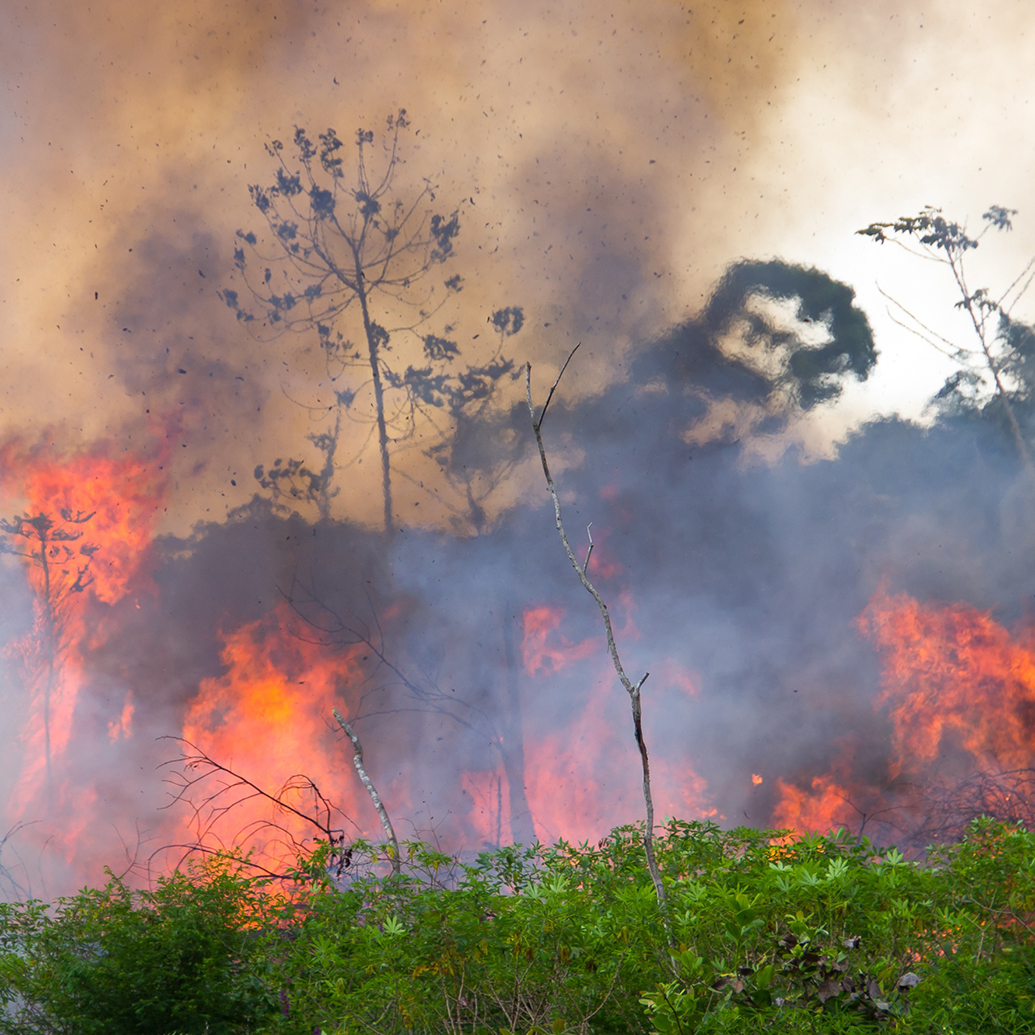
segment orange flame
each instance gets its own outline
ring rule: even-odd
[[[922,604],[906,594],[891,595],[881,588],[858,619],[858,629],[872,641],[882,656],[881,688],[873,707],[886,713],[892,724],[887,779],[896,789],[869,787],[865,781],[850,782],[850,752],[843,755],[834,772],[812,778],[810,791],[778,780],[780,799],[773,813],[772,824],[802,830],[825,832],[839,825],[857,826],[862,812],[849,803],[850,796],[868,805],[883,797],[873,815],[894,811],[897,828],[908,833],[909,822],[922,823],[934,800],[943,816],[973,778],[992,773],[994,780],[1035,763],[1035,628],[1025,624],[1011,634],[987,613],[963,604]],[[986,803],[977,796],[975,808],[981,811]],[[1002,792],[1003,802],[1011,799],[1007,789]]]
[[[124,611],[115,606],[156,590],[150,576],[152,545],[167,491],[166,455],[151,458],[102,446],[63,457],[51,446],[0,445],[1,540],[22,567],[32,597],[33,627],[4,649],[23,674],[29,709],[19,745],[25,758],[8,805],[8,822],[44,815],[62,831],[57,842],[82,873],[102,854],[99,792],[72,779],[73,760],[100,750],[120,751],[131,740],[147,700],[148,686],[124,686],[87,732],[76,714],[91,676],[92,652],[105,646]],[[295,616],[283,605],[257,622],[226,632],[221,657],[225,672],[201,682],[183,717],[182,735],[210,757],[273,792],[302,772],[358,822],[354,829],[379,837],[379,825],[351,766],[351,748],[330,721],[331,708],[358,704],[364,661],[359,648],[333,651],[297,635]],[[523,740],[527,802],[539,837],[593,838],[613,824],[642,816],[636,749],[629,734],[628,700],[616,680],[600,635],[575,640],[563,634],[564,609],[543,605],[524,612],[520,676],[526,698],[539,697]],[[243,832],[247,843],[277,853],[276,840],[298,843],[314,833],[304,822],[254,798],[222,815],[216,807],[199,818],[213,838],[231,841]],[[459,824],[465,836],[496,844],[510,825],[510,794],[502,767],[458,774],[456,793],[467,806]],[[711,815],[704,783],[685,761],[654,758],[658,818],[668,813]],[[698,694],[699,678],[673,661],[660,662],[652,683],[683,699]],[[419,775],[404,772],[381,787],[397,816],[405,816],[420,787]],[[630,594],[619,591],[616,634],[624,640],[638,637]],[[545,689],[546,680],[565,673],[564,693]],[[193,834],[166,828],[161,834],[190,842]],[[610,563],[593,571],[600,576],[620,570]]]
[[[360,650],[354,647],[334,652],[301,636],[289,607],[282,605],[268,615],[226,635],[222,656],[226,674],[203,681],[185,716],[182,736],[213,759],[274,792],[302,773],[350,816],[366,816],[369,806],[351,768],[352,750],[331,721],[333,707],[348,713],[352,690],[361,680]],[[299,844],[316,836],[316,830],[297,817],[274,809],[268,801],[253,798],[236,805],[211,825],[206,818],[206,833],[222,840],[266,849],[281,837]],[[270,820],[279,825],[279,832],[271,833]]]
[[[28,449],[20,443],[9,443],[0,448],[0,496],[17,496],[25,502],[24,517],[47,516],[68,539],[60,537],[52,544],[52,553],[65,579],[75,579],[74,573],[88,561],[89,595],[109,606],[126,595],[130,583],[139,576],[166,497],[167,485],[164,450],[157,458],[119,451],[106,444],[70,457],[57,456],[50,448]],[[37,592],[42,591],[43,568],[38,564],[29,566],[30,577]],[[66,550],[59,549],[61,541],[70,544]],[[95,551],[88,555],[83,548]]]
[[[792,830],[798,832],[818,832],[825,833],[843,826],[851,828],[858,818],[858,814],[848,801],[849,793],[845,788],[826,776],[816,776],[811,782],[811,793],[782,779],[777,779],[777,788],[780,794],[780,800],[772,815],[771,823],[773,827]]]
[[[894,765],[896,772],[915,772],[923,765],[935,763],[946,750],[963,748],[975,766],[995,766],[1008,769],[1031,765],[1035,752],[1035,630],[1022,628],[1013,637],[987,613],[964,605],[923,605],[903,593],[892,597],[880,590],[860,618],[860,626],[883,654],[882,690],[877,703],[887,707],[893,724]]]
[[[63,813],[60,833],[54,841],[70,854],[81,831],[90,823],[91,792],[68,782],[59,771],[72,737],[75,708],[85,681],[85,658],[90,649],[104,640],[106,610],[132,592],[150,589],[145,563],[167,489],[164,465],[157,460],[102,444],[91,450],[63,457],[50,446],[30,448],[15,440],[0,446],[0,499],[21,505],[20,513],[5,515],[0,528],[3,550],[21,560],[32,595],[32,628],[3,651],[19,668],[31,705],[21,735],[23,766],[6,808],[9,822],[31,815]],[[110,727],[112,738],[130,733],[132,702],[127,697],[120,719]]]

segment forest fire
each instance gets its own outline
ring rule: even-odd
[[[155,822],[149,847],[242,844],[279,864],[319,834],[378,837],[376,817],[350,765],[351,749],[329,717],[336,707],[369,731],[368,763],[396,817],[443,809],[429,799],[429,782],[448,808],[431,829],[463,848],[519,838],[591,840],[613,824],[638,820],[641,806],[627,709],[599,634],[565,602],[543,603],[540,588],[514,614],[515,649],[493,664],[483,635],[422,622],[424,604],[407,590],[367,604],[375,625],[365,633],[327,632],[279,594],[250,614],[225,593],[204,634],[212,652],[193,677],[177,682],[163,656],[138,645],[140,624],[172,623],[166,635],[173,644],[185,639],[192,594],[216,591],[219,576],[203,567],[184,611],[174,608],[181,561],[154,537],[169,485],[162,460],[100,447],[62,457],[55,450],[8,443],[0,455],[0,482],[5,500],[4,548],[23,581],[28,612],[7,625],[4,659],[10,679],[22,689],[20,757],[6,807],[7,826],[40,822],[40,840],[57,849],[78,877],[106,859],[108,827],[134,822],[127,788],[111,789],[129,761],[173,774],[155,738],[181,738],[188,767],[170,792],[180,799]],[[929,836],[957,836],[967,820],[984,811],[1030,823],[1035,730],[1035,632],[1025,623],[1011,633],[985,613],[963,604],[934,605],[880,588],[856,619],[851,633],[876,654],[881,669],[866,706],[884,727],[883,741],[864,742],[858,730],[843,730],[825,750],[835,761],[822,773],[804,757],[795,772],[750,752],[740,782],[769,808],[759,821],[802,832],[840,827],[914,845]],[[701,766],[679,739],[680,722],[717,704],[708,673],[672,644],[653,664],[644,711],[658,813],[724,821],[733,810],[715,789],[734,774]],[[649,654],[656,620],[639,612],[623,566],[611,563],[592,572],[610,590],[619,639]],[[127,649],[141,654],[111,677],[109,655]],[[463,665],[450,667],[443,652],[446,635],[454,637]],[[483,696],[462,702],[455,686],[484,684]],[[173,865],[176,856],[158,851],[159,865]],[[429,779],[446,753],[454,762]],[[97,774],[107,764],[114,775],[106,784]]]
[[[853,829],[859,826],[859,816],[851,802],[851,792],[825,776],[815,776],[806,790],[781,779],[776,780],[781,799],[772,815],[772,826],[799,832],[825,832],[843,827]]]
[[[525,745],[527,795],[540,839],[592,839],[601,828],[635,818],[638,805],[634,790],[621,774],[634,773],[637,761],[625,702],[615,688],[614,672],[599,635],[574,643],[562,633],[563,610],[540,605],[525,610],[522,653],[525,673],[536,680],[574,670],[583,687],[578,708],[566,723],[559,718],[549,724],[548,730]],[[704,781],[694,771],[691,761],[656,758],[653,780],[658,798],[668,813],[708,818],[715,815]],[[697,689],[694,677],[672,658],[659,664],[659,680],[675,693],[689,698]],[[623,636],[634,638],[633,604],[627,593],[617,594]],[[603,579],[620,572],[617,566],[596,573]]]
[[[328,827],[338,826],[342,816],[361,816],[370,805],[362,800],[362,789],[341,774],[348,773],[348,755],[329,720],[333,708],[349,708],[348,701],[358,702],[363,674],[359,647],[331,652],[308,637],[289,607],[282,603],[263,619],[225,634],[222,656],[225,674],[203,680],[183,719],[183,737],[188,755],[197,751],[305,815],[279,807],[225,773],[213,774],[214,779],[196,788],[190,803],[197,809],[193,818],[193,843],[240,844],[259,850],[272,861],[292,861],[300,847],[320,832],[304,815],[315,816]],[[320,795],[335,812],[324,816]]]
[[[892,766],[893,775],[923,771],[962,769],[964,773],[978,769],[1010,770],[1030,766],[1035,760],[1035,627],[1023,626],[1012,635],[988,614],[963,605],[925,606],[905,595],[890,596],[881,591],[860,619],[860,627],[883,655],[884,668],[879,705],[886,708],[894,726]]]

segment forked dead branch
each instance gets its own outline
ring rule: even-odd
[[[642,688],[650,674],[646,671],[635,684],[628,676],[622,663],[615,639],[608,607],[602,596],[588,577],[588,566],[593,547],[592,538],[584,562],[580,563],[572,547],[564,526],[559,496],[550,470],[541,430],[549,405],[565,371],[580,346],[581,342],[570,353],[551,387],[541,411],[537,419],[531,393],[531,363],[525,365],[526,400],[546,483],[553,503],[556,527],[569,560],[584,588],[593,598],[600,612],[605,632],[609,655],[620,681],[630,700],[635,738],[641,761],[646,820],[643,842],[646,861],[659,904],[664,911],[668,902],[656,860],[653,841],[654,815],[648,753],[642,730]]]

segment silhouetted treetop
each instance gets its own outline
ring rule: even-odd
[[[464,286],[459,273],[435,282],[432,274],[452,258],[461,226],[459,209],[436,210],[436,187],[427,177],[408,189],[396,189],[400,133],[410,126],[404,109],[388,118],[378,157],[374,131],[361,128],[355,134],[352,176],[343,157],[346,146],[333,128],[318,135],[315,142],[304,128],[296,128],[291,149],[275,139],[266,148],[276,167],[272,184],[250,186],[251,199],[269,226],[263,241],[253,231],[238,231],[233,260],[247,294],[231,286],[220,292],[225,304],[260,338],[275,338],[287,331],[313,334],[321,347],[333,396],[307,408],[325,425],[307,437],[324,459],[320,466],[284,456],[270,467],[256,466],[256,478],[274,497],[314,501],[325,517],[338,490],[334,483],[345,419],[375,425],[380,462],[385,531],[394,527],[391,454],[400,442],[414,437],[418,422],[434,442],[446,443],[472,407],[480,413],[499,379],[513,372],[513,363],[501,355],[503,340],[517,332],[524,321],[521,308],[510,306],[488,317],[499,335],[499,347],[481,363],[461,366],[456,322],[435,319]]]

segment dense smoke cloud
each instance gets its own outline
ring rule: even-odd
[[[245,188],[273,175],[263,143],[304,127],[379,125],[397,107],[407,107],[420,136],[406,146],[412,182],[432,176],[446,198],[470,198],[458,261],[468,281],[467,322],[511,302],[529,307],[542,334],[528,335],[523,351],[553,355],[567,338],[591,334],[603,349],[593,381],[612,376],[606,354],[626,347],[631,331],[658,328],[665,311],[682,304],[667,287],[675,246],[671,213],[700,192],[694,182],[718,156],[729,120],[745,131],[760,114],[757,98],[788,70],[795,23],[791,14],[721,5],[689,12],[677,3],[643,12],[634,5],[537,10],[496,3],[429,10],[424,4],[351,6],[347,12],[290,3],[210,8],[174,3],[156,20],[122,3],[75,13],[42,7],[9,15],[10,156],[7,177],[18,202],[13,238],[35,243],[15,254],[8,303],[16,333],[9,357],[14,376],[46,383],[84,434],[118,430],[118,422],[169,410],[193,433],[183,470],[192,472],[192,491],[173,502],[183,521],[205,514],[224,500],[226,466],[250,471],[259,437],[271,454],[303,439],[308,418],[283,398],[310,342],[286,341],[263,351],[220,311],[214,296],[229,272],[233,232],[253,219]],[[20,401],[27,395],[12,388],[6,410],[12,424],[51,423],[57,415]]]

